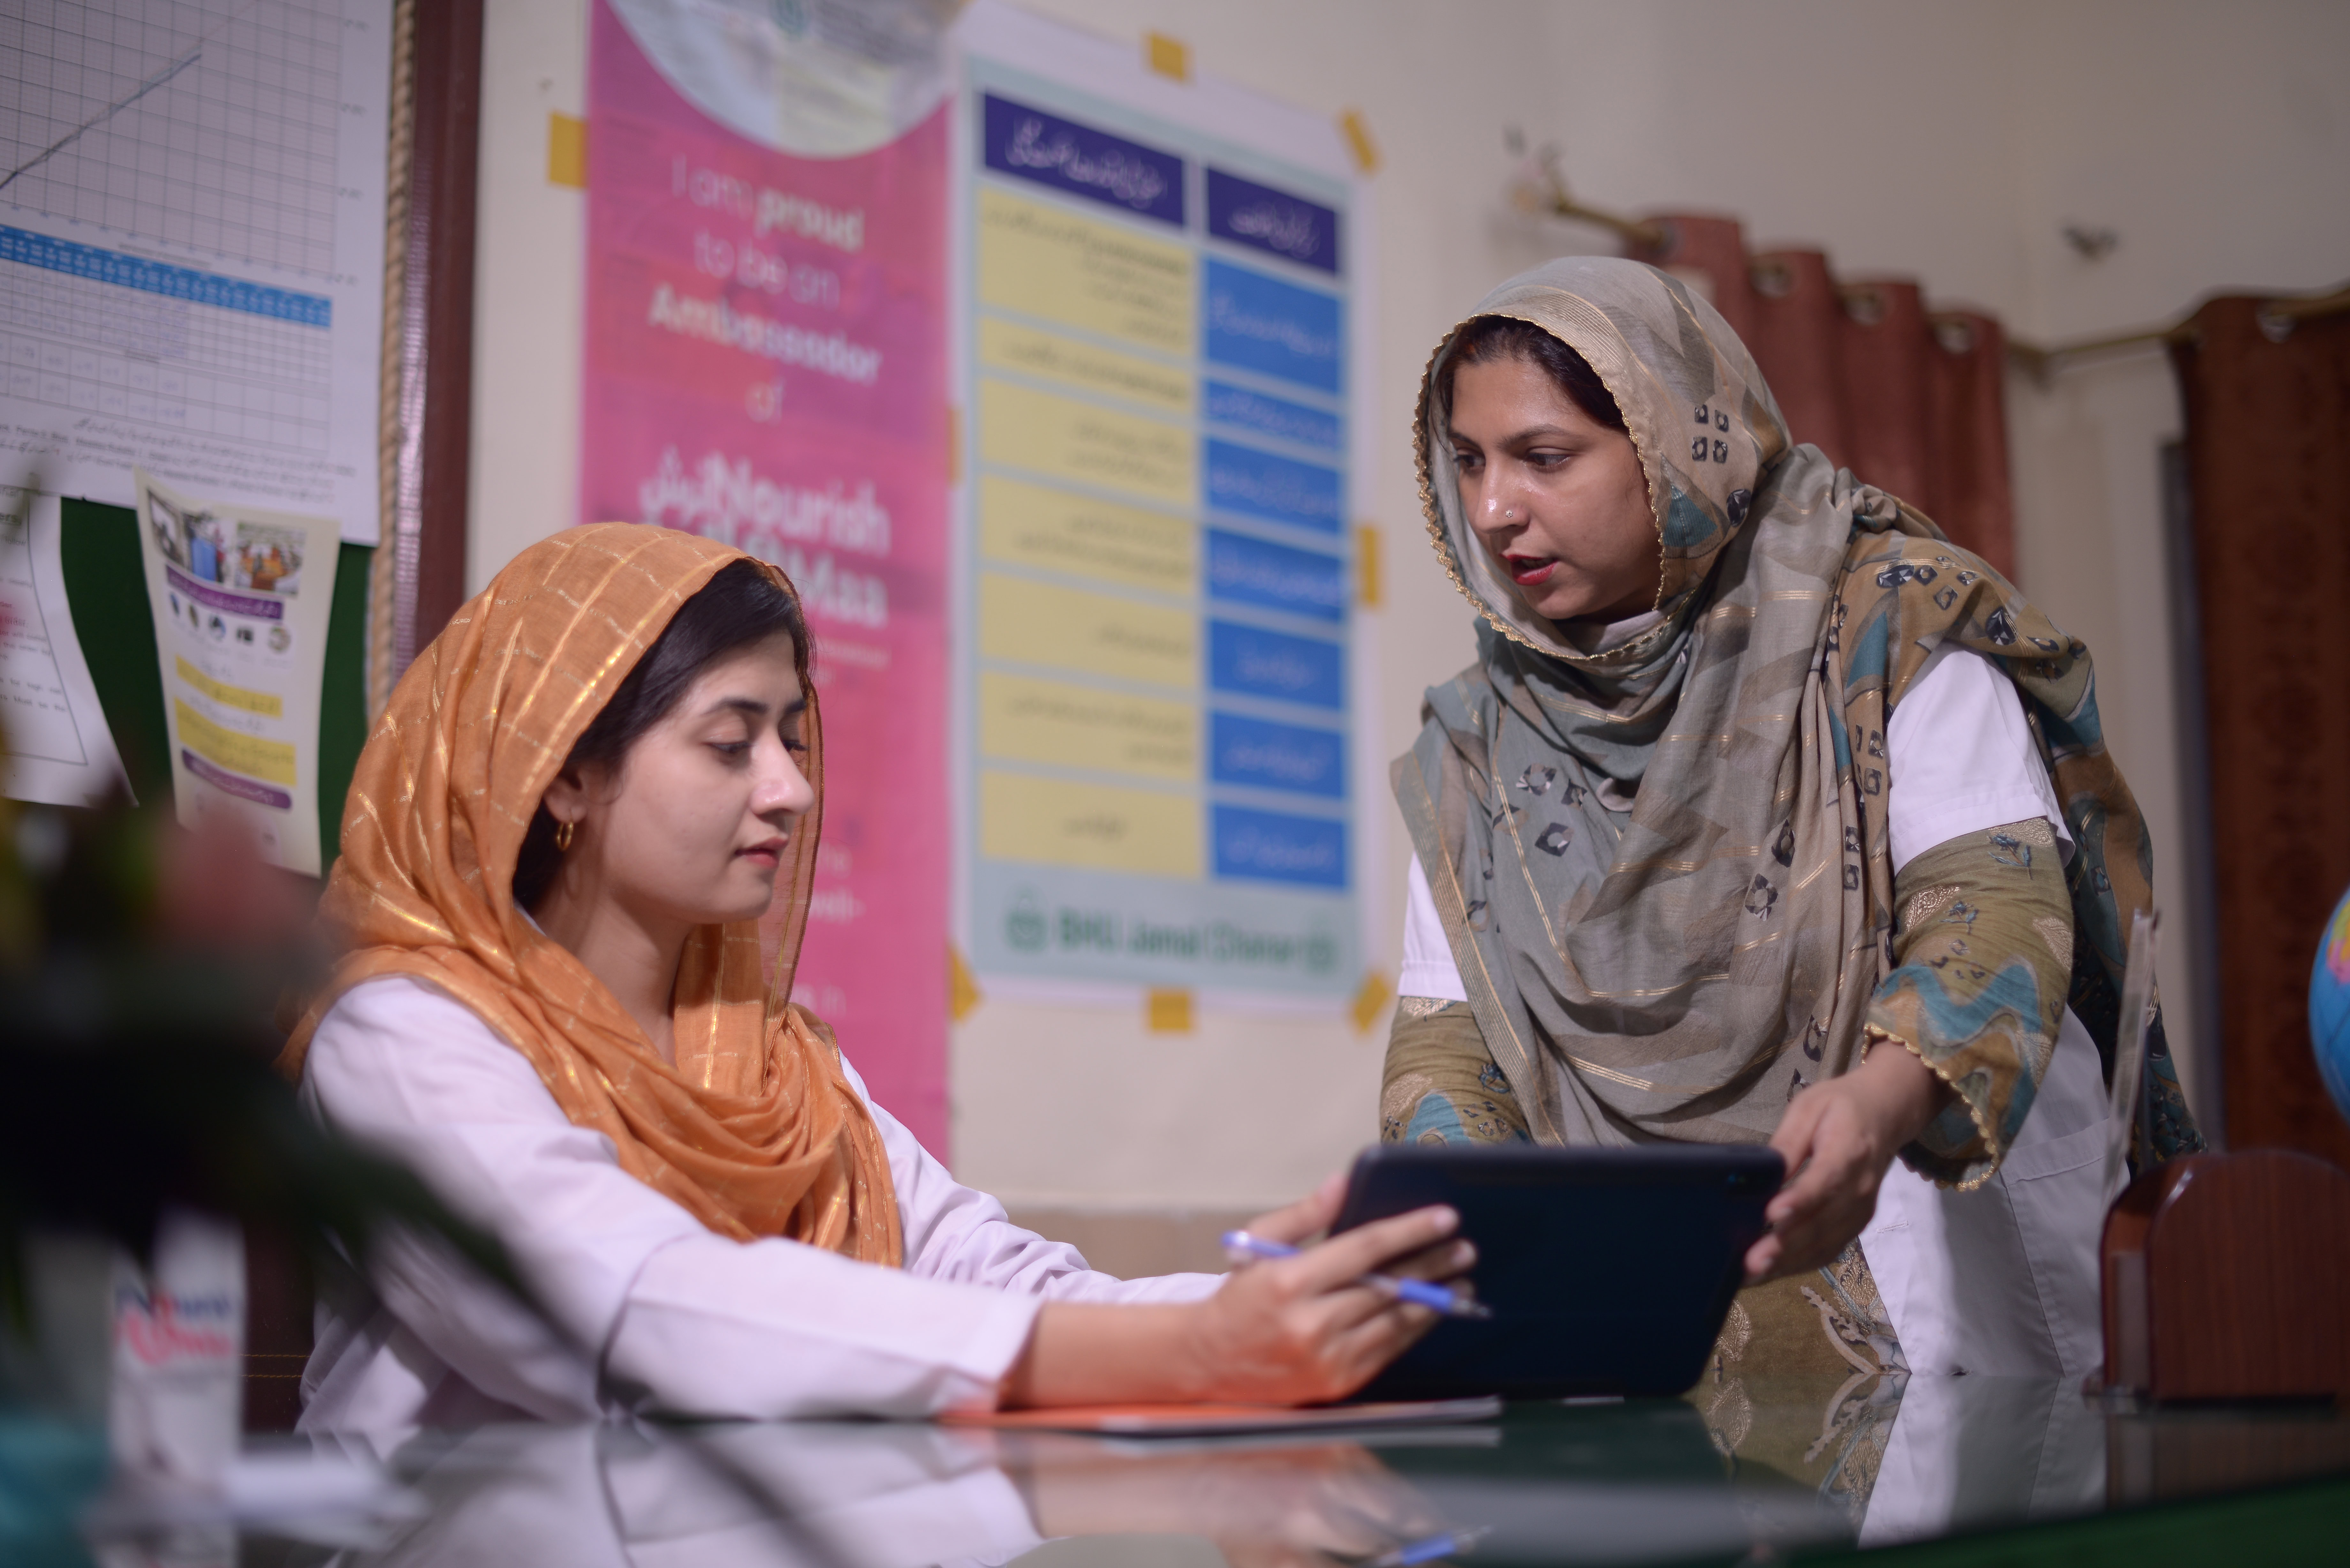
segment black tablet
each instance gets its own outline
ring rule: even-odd
[[[1453,1206],[1480,1256],[1471,1274],[1477,1297],[1493,1312],[1490,1320],[1446,1319],[1356,1397],[1366,1400],[1418,1399],[1490,1394],[1516,1397],[1679,1395],[1697,1382],[1742,1277],[1744,1251],[1766,1231],[1763,1209],[1784,1178],[1781,1156],[1765,1147],[1656,1144],[1625,1148],[1555,1148],[1528,1146],[1389,1145],[1369,1147],[1357,1159],[1335,1231],[1439,1202]]]

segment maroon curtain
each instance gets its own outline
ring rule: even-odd
[[[1717,217],[1670,213],[1653,219],[1666,229],[1665,244],[1638,256],[1672,271],[1702,289],[1752,351],[1798,441],[1809,441],[1863,479],[1903,498],[2012,578],[2015,576],[2012,511],[2003,404],[2004,338],[1996,320],[1972,312],[1929,312],[1915,281],[1898,279],[1838,280],[1822,252],[1798,250],[1751,254],[1738,222]]]
[[[2192,319],[2193,340],[2173,350],[2183,397],[2210,781],[2220,977],[2220,1041],[2230,1146],[2297,1147],[2350,1167],[2350,1127],[2327,1098],[2314,1066],[2306,998],[2323,923],[2350,881],[2350,504],[2340,480],[2350,448],[2350,314],[2309,318],[2262,330],[2260,300],[2234,296],[2208,302]]]

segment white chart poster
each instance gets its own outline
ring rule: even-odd
[[[1365,433],[1357,414],[1366,302],[1360,218],[1366,193],[1335,124],[1221,85],[1149,76],[1134,52],[988,4],[962,23],[966,67],[958,163],[968,488],[958,665],[967,950],[983,974],[1055,983],[1132,985],[1325,1002],[1355,995],[1363,977],[1359,892],[1368,782],[1356,630],[1358,533],[1352,506]]]
[[[333,516],[346,540],[378,541],[378,455],[390,0],[45,0],[38,5],[0,5],[0,484],[131,506],[134,466],[224,503]]]
[[[0,490],[0,794],[15,799],[60,805],[96,805],[127,782],[74,628],[63,580],[59,498],[24,491]]]
[[[149,600],[154,612],[175,798],[181,822],[192,826],[212,811],[233,811],[251,826],[265,860],[313,876],[322,871],[317,805],[319,717],[326,641],[339,548],[333,522],[203,501],[168,488],[143,474],[138,475],[140,533]]]

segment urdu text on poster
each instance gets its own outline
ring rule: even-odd
[[[971,718],[960,776],[970,779],[964,917],[974,962],[984,974],[1321,1000],[1352,996],[1360,980],[1357,682],[1352,654],[1357,539],[1350,511],[1354,182],[1298,148],[1144,111],[1081,70],[1047,71],[1035,51],[995,54],[975,36],[967,63],[964,234],[972,535],[958,695]]]

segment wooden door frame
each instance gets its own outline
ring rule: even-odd
[[[484,0],[395,0],[382,420],[383,507],[369,687],[370,711],[380,711],[394,681],[464,601],[467,556],[474,276],[484,15]]]

